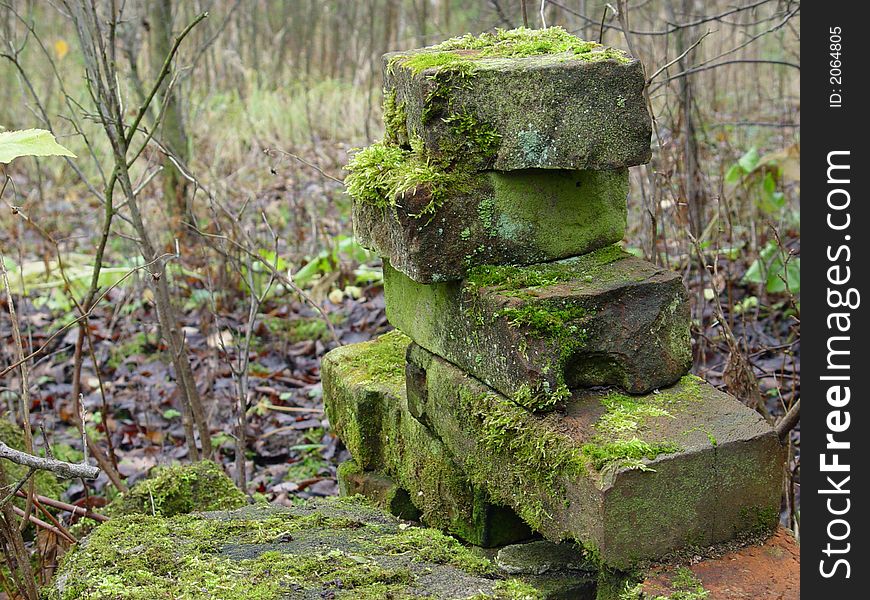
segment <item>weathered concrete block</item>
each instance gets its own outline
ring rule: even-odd
[[[408,351],[408,408],[436,433],[459,462],[469,480],[486,491],[494,502],[513,507],[533,528],[552,541],[575,539],[598,554],[605,563],[617,568],[628,568],[642,560],[653,559],[690,545],[707,546],[742,534],[777,525],[784,453],[774,431],[756,412],[691,375],[674,386],[646,396],[626,396],[607,390],[589,390],[576,394],[568,401],[563,414],[529,412],[446,361],[415,344]]]
[[[385,296],[388,319],[423,347],[443,357],[530,409],[550,408],[570,390],[597,385],[616,385],[634,394],[672,384],[688,371],[691,365],[690,319],[685,289],[679,275],[632,256],[613,246],[587,255],[558,262],[520,267],[483,267],[470,271],[465,281],[426,285],[418,283],[384,263]]]
[[[421,513],[421,520],[430,526],[445,530],[475,545],[488,546],[505,544],[527,538],[532,533],[511,509],[493,505],[480,487],[470,484],[442,442],[408,412],[405,388],[405,353],[411,339],[395,330],[373,341],[336,348],[323,357],[321,370],[326,410],[332,429],[340,437],[361,469],[381,471],[409,493],[411,501]]]
[[[580,255],[622,240],[626,222],[627,172],[623,169],[612,171],[543,171],[487,172],[468,175],[463,184],[447,187],[432,214],[421,214],[432,201],[431,189],[423,186],[410,190],[393,204],[379,206],[359,200],[354,202],[353,217],[355,235],[362,245],[389,259],[392,266],[418,282],[427,283],[460,279],[469,268],[478,265],[524,265]]]
[[[645,82],[642,66],[623,52],[580,40],[557,27],[538,31],[520,30],[453,39],[432,47],[384,55],[387,138],[398,143],[419,139],[425,152],[435,159],[451,159],[458,154],[466,155],[474,168],[504,170],[530,169],[615,169],[646,163],[650,157],[651,122],[643,95]]]

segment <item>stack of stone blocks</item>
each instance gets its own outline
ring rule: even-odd
[[[585,42],[555,28],[457,37],[438,46],[384,56],[386,140],[359,152],[348,167],[355,231],[358,241],[383,257],[387,318],[396,329],[373,341],[334,349],[322,363],[324,397],[331,426],[354,457],[338,470],[342,494],[364,493],[402,518],[419,519],[477,546],[498,546],[539,534],[552,541],[575,540],[606,565],[623,570],[691,546],[707,546],[774,527],[778,521],[783,453],[775,433],[756,412],[692,375],[689,300],[679,275],[623,251],[629,167],[649,161],[651,132],[641,64],[620,51]]]

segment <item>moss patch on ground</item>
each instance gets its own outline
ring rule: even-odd
[[[139,514],[169,517],[199,511],[227,510],[241,507],[247,504],[247,498],[226,475],[220,466],[211,461],[202,461],[195,464],[158,467],[153,471],[151,478],[141,481],[128,492],[120,496],[106,507],[104,512],[107,516],[116,517],[124,515]]]
[[[160,598],[221,598],[227,600],[256,600],[288,597],[383,598],[408,598],[434,589],[442,597],[468,597],[481,590],[481,598],[534,598],[534,588],[499,580],[494,565],[450,537],[433,530],[405,526],[357,498],[330,499],[291,508],[260,506],[229,512],[182,515],[169,518],[143,515],[127,515],[103,524],[64,557],[53,585],[43,595],[51,600],[82,598],[129,600]],[[468,586],[464,594],[449,594],[456,587]]]

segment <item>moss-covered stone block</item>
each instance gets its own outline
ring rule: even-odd
[[[422,284],[460,279],[469,268],[480,265],[524,265],[580,255],[622,240],[626,223],[627,171],[621,169],[613,171],[530,171],[470,173],[461,183],[446,187],[435,205],[431,186],[422,185],[408,189],[395,202],[379,205],[355,199],[353,211],[354,231],[361,244],[388,259],[393,267]]]
[[[645,81],[641,64],[623,52],[579,39],[556,27],[537,31],[523,29],[456,38],[428,48],[384,55],[385,89],[404,119],[404,131],[395,123],[398,110],[390,112],[394,140],[418,139],[428,155],[437,159],[467,153],[474,168],[506,171],[522,169],[617,169],[645,163],[650,159],[651,122],[643,95]]]
[[[404,381],[405,353],[411,339],[395,330],[375,340],[334,349],[323,358],[321,370],[326,411],[333,431],[342,439],[359,467],[369,471],[378,470],[410,494],[411,501],[421,513],[421,520],[428,525],[447,531],[470,543],[482,546],[494,546],[527,538],[532,533],[511,509],[493,505],[480,487],[471,485],[443,443],[408,411]]]
[[[219,598],[223,600],[277,600],[281,598],[379,600],[385,598],[431,597],[445,599],[483,598],[524,600],[544,597],[535,587],[500,573],[491,561],[472,552],[458,541],[433,529],[410,527],[356,497],[314,501],[291,508],[257,504],[234,511],[173,516],[130,515],[107,521],[64,555],[52,583],[42,591],[47,600],[91,599],[96,600],[140,600],[160,598]]]
[[[415,344],[408,351],[408,400],[413,412],[431,427],[454,456],[461,457],[460,464],[471,483],[486,491],[495,503],[510,506],[537,531],[552,541],[575,539],[609,566],[624,569],[688,546],[706,546],[775,525],[780,498],[784,452],[774,431],[760,416],[735,399],[690,375],[672,387],[644,396],[627,396],[614,391],[598,389],[574,393],[561,412],[533,413],[481,383],[452,364]]]
[[[367,471],[362,469],[351,459],[340,464],[337,470],[337,477],[340,496],[364,496],[377,506],[397,517],[406,520],[419,520],[421,513],[411,501],[409,493],[396,484],[393,480],[379,471]]]
[[[641,393],[676,382],[691,366],[690,318],[686,292],[679,275],[632,256],[613,246],[586,255],[556,262],[522,267],[480,267],[472,270],[464,281],[425,285],[416,282],[385,263],[384,267],[386,308],[389,321],[412,337],[419,345],[443,357],[509,397],[530,408],[551,408],[571,390],[600,385],[616,385],[632,393]]]

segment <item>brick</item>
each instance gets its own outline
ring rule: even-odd
[[[421,140],[425,152],[436,159],[451,158],[476,142],[482,148],[471,148],[472,165],[479,169],[513,170],[526,169],[618,169],[650,161],[651,122],[643,95],[644,75],[640,62],[601,47],[587,54],[561,53],[530,56],[493,57],[480,50],[458,50],[447,55],[434,47],[384,55],[385,88],[393,106],[401,107],[398,118],[388,119],[388,132],[392,123],[395,138],[401,142],[413,137]],[[417,67],[440,52],[446,63],[422,69]]]
[[[774,431],[760,416],[735,399],[690,375],[674,386],[646,396],[625,396],[609,390],[590,390],[574,394],[561,413],[532,414],[443,359],[414,344],[408,352],[408,409],[435,432],[454,456],[472,484],[482,487],[495,503],[513,507],[530,526],[552,541],[575,539],[613,568],[629,569],[641,561],[655,559],[687,546],[707,546],[777,525],[782,477],[783,450]]]
[[[499,391],[531,408],[548,408],[568,390],[599,385],[616,385],[632,393],[641,393],[676,382],[691,366],[690,320],[686,292],[679,275],[632,256],[613,246],[590,254],[558,262],[524,267],[488,267],[472,271],[465,281],[426,285],[417,283],[385,263],[384,269],[387,316],[391,323],[408,334],[418,344],[453,363]]]
[[[468,176],[464,183],[448,188],[432,214],[420,214],[431,201],[431,190],[425,186],[410,190],[393,204],[378,206],[360,201],[354,201],[353,216],[355,235],[361,244],[389,260],[392,266],[422,284],[460,279],[470,267],[481,265],[522,265],[555,260],[587,253],[621,240],[625,231],[628,178],[626,170],[604,171],[529,171],[476,173]]]
[[[511,509],[494,505],[482,489],[470,484],[443,443],[408,412],[404,381],[405,351],[411,341],[397,330],[372,341],[335,348],[323,358],[321,368],[325,405],[331,428],[345,444],[360,469],[380,471],[409,493],[411,501],[421,513],[421,520],[428,525],[451,533],[470,543],[481,546],[501,545],[527,538],[532,533]]]

